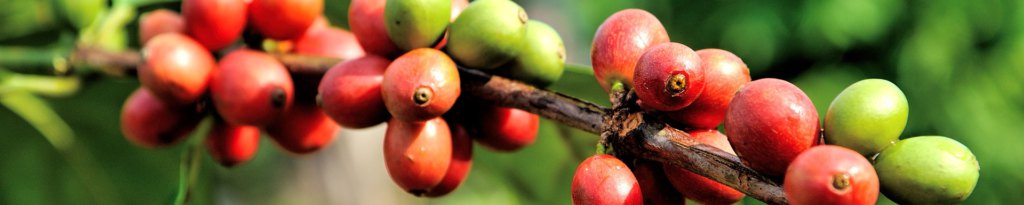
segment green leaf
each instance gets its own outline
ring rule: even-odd
[[[0,102],[22,118],[30,124],[36,129],[58,150],[63,152],[68,150],[74,142],[74,135],[71,129],[65,121],[42,99],[28,92],[11,91],[3,93],[0,97]]]

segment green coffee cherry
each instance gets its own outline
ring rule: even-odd
[[[882,192],[887,197],[900,204],[957,204],[962,202],[974,191],[979,175],[979,164],[975,157],[967,147],[952,139],[939,136],[921,136],[903,140],[884,150],[876,157],[874,165],[879,178]]]
[[[866,79],[852,84],[840,93],[832,102],[825,116],[824,125],[826,143],[846,147],[854,150],[865,156],[871,156],[896,142],[904,129],[908,118],[908,102],[903,92],[895,85],[887,80],[879,79]]]
[[[522,44],[526,31],[527,14],[522,7],[511,1],[505,0],[479,0],[471,3],[456,19],[451,26],[447,48],[450,55],[459,63],[469,67],[481,69],[492,69],[505,64],[520,54],[522,50]]]
[[[393,42],[400,48],[407,51],[417,48],[428,48],[438,43],[445,33],[450,21],[451,9],[451,0],[387,0],[385,8],[385,22],[388,35]]]
[[[539,87],[545,87],[557,81],[563,73],[566,59],[566,52],[564,44],[558,33],[550,26],[542,22],[531,20],[526,24],[526,33],[523,40],[523,51],[514,61],[514,66],[509,68],[507,72],[507,76]]]

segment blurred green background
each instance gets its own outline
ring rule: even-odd
[[[721,48],[734,52],[748,64],[754,79],[769,77],[787,79],[808,93],[821,114],[845,86],[864,78],[886,78],[901,87],[911,102],[910,120],[903,136],[946,135],[968,145],[981,163],[981,179],[967,204],[1013,204],[1024,200],[1024,164],[1019,161],[1024,155],[1024,125],[1024,45],[1024,1],[978,0],[891,1],[887,0],[753,1],[596,1],[537,0],[520,1],[531,17],[553,25],[566,41],[571,64],[589,65],[589,45],[597,26],[610,14],[625,8],[643,8],[658,16],[673,39],[694,48]],[[189,146],[203,135],[192,136],[190,142],[160,150],[139,149],[120,135],[118,118],[122,101],[139,85],[136,79],[82,73],[70,78],[49,77],[65,68],[63,58],[77,44],[100,45],[109,49],[138,48],[136,15],[158,8],[179,9],[177,0],[0,0],[0,129],[0,204],[167,204],[179,196],[181,167]],[[431,200],[415,198],[403,193],[389,180],[380,157],[383,126],[362,130],[345,130],[328,149],[307,156],[287,155],[264,138],[255,160],[233,170],[219,167],[203,153],[188,201],[197,204],[570,204],[570,180],[578,162],[593,153],[597,137],[544,120],[536,144],[516,153],[495,153],[477,146],[473,169],[464,185],[449,196]],[[571,70],[552,89],[606,105],[607,100],[588,70]],[[327,0],[325,12],[334,26],[346,28],[348,1]],[[748,198],[740,203],[759,203]]]

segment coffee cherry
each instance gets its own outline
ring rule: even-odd
[[[979,165],[975,156],[966,146],[950,138],[938,136],[922,136],[905,139],[883,150],[875,159],[874,165],[880,181],[882,193],[887,197],[900,204],[960,204],[969,197],[976,186],[979,175]]]
[[[447,48],[452,57],[461,64],[469,67],[483,69],[493,69],[510,61],[522,52],[522,44],[526,31],[526,25],[528,17],[524,9],[514,2],[505,0],[480,0],[472,2],[452,24]]]
[[[324,7],[323,0],[252,0],[248,7],[249,11],[249,19],[252,26],[260,33],[266,37],[277,40],[289,40],[297,38],[301,36],[323,12]]]
[[[519,80],[540,87],[545,87],[559,80],[563,73],[566,59],[566,51],[562,40],[558,33],[550,26],[542,22],[531,20],[526,24],[526,33],[523,40],[522,53],[515,58],[513,65],[505,75],[513,79]]]
[[[317,29],[311,27],[308,32],[294,41],[294,48],[293,52],[298,54],[327,57],[339,58],[345,60],[351,60],[365,55],[364,51],[359,45],[355,36],[350,32],[340,28],[328,27]]]
[[[908,102],[902,91],[895,85],[887,80],[879,79],[868,79],[854,83],[842,91],[832,102],[825,116],[824,124],[825,132],[825,143],[847,147],[867,156],[873,155],[896,142],[905,127],[908,117]]]
[[[746,195],[730,187],[692,172],[684,168],[675,166],[665,166],[664,169],[666,175],[673,186],[678,190],[688,199],[706,204],[732,204],[738,201]],[[714,129],[708,130],[696,130],[688,132],[694,140],[699,142],[722,150],[730,154],[735,154],[728,141],[726,136]]]
[[[395,44],[400,48],[404,50],[410,50],[418,48],[429,48],[438,43],[443,36],[447,28],[450,21],[451,11],[451,0],[387,0],[385,7],[385,14],[384,18],[388,35]]]
[[[426,121],[416,122],[409,122],[394,118],[389,121],[384,140],[384,154],[385,164],[389,174],[395,183],[401,188],[414,195],[419,196],[430,192],[432,188],[437,187],[445,177],[453,156],[452,137],[447,123],[440,116]]]
[[[618,82],[628,86],[633,86],[634,69],[640,57],[648,47],[662,43],[669,42],[669,37],[661,23],[655,16],[646,11],[638,9],[625,9],[614,14],[606,19],[597,29],[591,49],[591,58],[595,76],[599,84],[607,92],[614,83]]]
[[[454,63],[446,54],[435,49],[423,48],[413,50],[399,57],[390,64],[385,72],[381,87],[383,99],[388,111],[396,118],[406,121],[421,121],[437,117],[446,112],[453,106],[461,91],[459,75]]]
[[[425,194],[425,196],[432,197],[438,197],[443,196],[455,190],[465,179],[472,166],[472,147],[473,149],[472,139],[463,127],[455,123],[450,123],[449,126],[452,137],[452,150],[451,163],[450,163],[444,178],[440,183]]]
[[[529,112],[512,108],[492,106],[484,106],[470,123],[475,125],[472,133],[480,144],[497,151],[510,152],[519,150],[531,144],[536,140],[539,124],[539,117]]]
[[[857,205],[857,204],[872,205],[876,202],[879,191],[879,182],[875,171],[867,159],[854,151],[843,147],[828,145],[812,147],[798,156],[788,168],[785,176],[784,189],[786,196],[790,203],[795,205],[834,204]]]
[[[366,128],[387,121],[390,116],[382,98],[381,86],[384,73],[391,61],[375,55],[369,55],[337,64],[327,71],[319,85],[319,103],[325,113],[342,126],[352,128]]]
[[[194,38],[206,48],[210,50],[219,50],[228,46],[235,42],[241,34],[246,24],[247,12],[246,5],[243,0],[183,0],[181,4],[182,6],[182,15],[185,20],[185,29],[188,34]]]
[[[691,104],[704,91],[704,72],[700,57],[690,48],[682,44],[671,42],[651,46],[640,58],[637,62],[633,77],[635,90],[639,99],[643,101],[646,108],[664,111],[671,111],[678,110]]]
[[[340,130],[340,126],[333,121],[321,111],[321,109],[311,104],[295,104],[279,118],[265,127],[267,133],[279,146],[292,153],[301,154],[311,153],[329,145]]]
[[[703,49],[695,51],[702,60],[704,71],[704,90],[696,100],[688,106],[676,111],[667,114],[673,120],[687,127],[702,129],[712,129],[718,127],[724,119],[730,102],[741,87],[751,81],[749,70],[742,60],[733,54],[727,51],[718,49]]]
[[[172,105],[183,105],[195,102],[206,92],[211,74],[214,69],[215,63],[213,56],[195,41],[184,35],[176,33],[168,33],[154,37],[142,50],[145,60],[145,65],[139,67],[138,72],[139,79],[144,87],[150,90],[153,94]]]
[[[652,205],[672,205],[685,204],[685,200],[682,195],[677,189],[673,187],[663,170],[661,163],[653,161],[637,160],[635,163],[635,170],[634,174],[642,191],[644,202],[643,204]]]
[[[572,189],[572,200],[574,205],[641,205],[644,201],[640,186],[630,169],[620,160],[610,155],[604,154],[597,154],[586,159],[578,166],[573,178]]]
[[[196,126],[199,122],[200,116],[194,109],[190,110],[188,106],[179,107],[170,105],[159,99],[148,90],[144,88],[139,88],[134,91],[126,100],[122,108],[120,118],[121,130],[125,137],[129,141],[139,146],[147,148],[154,148],[165,147],[177,143],[186,137]]]
[[[744,164],[768,176],[779,177],[783,175],[787,167],[795,157],[818,142],[820,128],[818,115],[814,106],[804,92],[791,83],[777,79],[768,78],[752,81],[738,91],[730,104],[726,114],[725,123],[726,134],[733,148]]]
[[[166,9],[158,9],[153,11],[145,13],[139,17],[139,39],[141,44],[144,44],[157,35],[165,33],[185,33],[184,18],[176,12]]]
[[[216,109],[226,121],[239,124],[258,126],[266,125],[282,115],[286,108],[291,106],[293,99],[293,83],[285,67],[273,57],[261,52],[244,49],[240,49],[230,53],[221,59],[218,69],[213,72],[210,92]]]
[[[469,0],[451,0],[451,9],[449,21],[454,22],[456,18],[460,15],[463,10],[468,7],[469,3]]]
[[[218,119],[217,119],[211,129],[205,141],[208,152],[213,159],[223,166],[228,167],[232,167],[243,164],[251,159],[255,154],[259,146],[260,132],[258,127],[234,124]]]
[[[349,9],[348,17],[350,28],[363,49],[368,53],[390,58],[400,55],[397,45],[393,43],[388,34],[384,20],[384,12],[386,0],[352,0]]]

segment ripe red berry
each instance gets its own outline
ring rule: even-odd
[[[180,107],[169,105],[157,98],[148,90],[144,88],[138,88],[127,98],[123,106],[120,117],[121,130],[125,137],[129,141],[139,146],[149,148],[154,148],[163,147],[174,144],[183,139],[193,130],[200,120],[200,116],[194,109],[190,110],[188,106]]]
[[[266,125],[282,115],[285,110],[293,103],[293,84],[288,72],[284,66],[273,57],[261,52],[245,49],[241,49],[232,52],[222,58],[217,69],[213,72],[211,86],[211,95],[216,109],[226,121],[239,124],[258,126]]]
[[[324,0],[252,0],[248,7],[249,11],[249,19],[252,26],[260,33],[269,38],[277,40],[291,40],[299,37],[312,25],[316,18],[323,14],[324,4]]]
[[[678,190],[688,199],[706,204],[732,204],[738,201],[746,195],[730,187],[700,175],[691,172],[683,168],[675,166],[665,166],[664,171],[673,186]],[[733,155],[734,153],[726,136],[717,131],[718,130],[699,130],[688,132],[696,141],[715,147]]]
[[[700,57],[691,49],[683,44],[671,42],[651,46],[640,58],[637,62],[633,77],[636,94],[647,108],[665,111],[671,111],[678,110],[689,105],[700,96],[704,89],[704,72]]]
[[[205,141],[208,152],[213,159],[225,167],[233,167],[244,163],[252,159],[259,147],[260,132],[258,127],[234,124],[217,119],[211,129]]]
[[[406,121],[421,121],[440,116],[453,106],[461,91],[459,75],[454,62],[444,53],[435,49],[425,48],[419,48],[411,51],[399,57],[390,64],[385,72],[382,84],[382,94],[386,107],[393,117]]]
[[[573,205],[641,205],[644,201],[640,186],[630,169],[620,160],[610,155],[604,154],[597,154],[586,159],[578,166],[574,176],[571,190],[572,196]]]
[[[667,114],[671,119],[688,127],[702,129],[712,129],[718,127],[724,119],[726,111],[735,94],[742,86],[751,81],[749,70],[739,57],[727,51],[719,49],[704,49],[696,51],[702,60],[704,71],[704,90],[701,94],[692,104],[677,111]]]
[[[661,23],[655,16],[646,11],[638,9],[627,9],[618,12],[607,18],[596,31],[591,50],[591,58],[595,76],[599,84],[605,91],[609,91],[613,83],[620,82],[628,86],[632,86],[635,66],[640,57],[648,47],[662,43],[669,42],[669,37]]]
[[[352,0],[349,8],[348,19],[351,30],[364,50],[369,53],[391,58],[399,55],[399,49],[391,40],[386,30],[386,25],[384,21],[384,9],[386,4],[386,0]]]
[[[875,204],[879,191],[879,181],[874,168],[870,162],[857,152],[843,147],[831,145],[824,145],[811,148],[798,156],[787,169],[783,186],[786,196],[790,203],[795,205],[814,204],[837,204],[844,205]]]
[[[387,121],[390,116],[382,98],[381,85],[385,71],[391,62],[385,58],[373,55],[368,55],[354,60],[339,63],[326,72],[319,86],[319,103],[325,113],[342,126],[352,128],[366,128]]]
[[[512,108],[493,106],[484,106],[474,117],[469,123],[473,125],[472,131],[473,135],[480,144],[497,151],[508,152],[519,150],[531,144],[536,140],[539,126],[539,117],[529,112]]]
[[[445,195],[455,190],[465,179],[472,166],[472,147],[473,149],[472,139],[467,132],[462,126],[455,123],[450,123],[449,126],[452,138],[452,150],[451,163],[450,163],[444,178],[440,183],[425,194],[425,196],[432,197],[437,197]]]
[[[215,66],[214,57],[195,41],[184,35],[176,33],[166,33],[153,38],[142,50],[146,63],[137,70],[139,78],[143,86],[150,90],[156,96],[173,105],[183,105],[195,102],[205,93],[209,84],[210,76]]]
[[[393,118],[389,121],[384,140],[384,154],[385,164],[389,174],[395,183],[400,187],[413,195],[420,196],[431,191],[431,189],[438,186],[443,180],[452,159],[452,137],[448,125],[443,118],[438,117],[426,121],[416,122],[409,122]]]
[[[672,205],[685,204],[685,200],[683,196],[669,181],[664,171],[660,162],[641,160],[637,160],[635,163],[635,171],[634,173],[642,191],[644,200],[644,204],[651,205]]]
[[[769,78],[752,81],[738,91],[730,104],[726,114],[725,123],[726,134],[733,148],[744,164],[768,176],[779,177],[785,173],[786,168],[795,157],[805,150],[818,143],[820,130],[819,116],[813,104],[804,92],[794,85],[782,80]]]
[[[303,35],[294,41],[294,52],[299,54],[338,58],[345,60],[355,59],[364,55],[364,51],[360,46],[355,36],[350,32],[343,29],[331,27],[311,28]]]
[[[139,17],[139,39],[141,44],[144,44],[157,35],[165,33],[185,33],[184,18],[176,12],[166,9],[158,9],[153,11],[145,13]]]
[[[327,146],[331,143],[340,129],[340,126],[333,121],[321,111],[321,109],[311,104],[295,104],[279,118],[265,127],[266,133],[272,137],[279,146],[292,153],[301,154],[311,153]]]
[[[242,0],[183,0],[181,4],[182,6],[182,14],[185,19],[185,29],[188,34],[194,38],[206,48],[210,50],[219,50],[230,45],[240,37],[244,28],[245,28],[247,11],[245,2]]]

